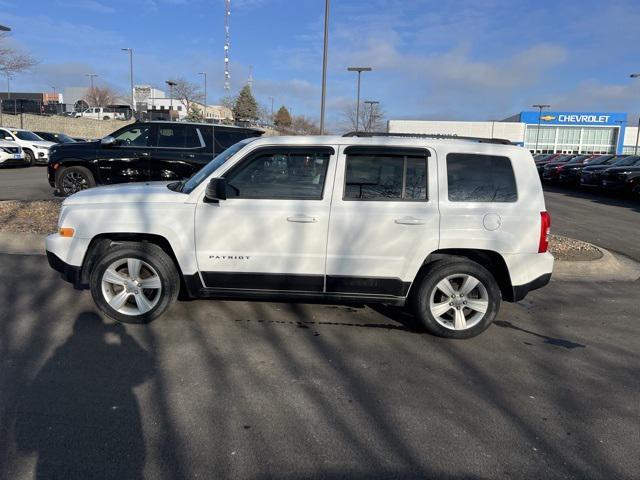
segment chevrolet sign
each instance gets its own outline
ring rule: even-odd
[[[535,124],[542,122],[547,124],[566,125],[578,126],[579,125],[599,125],[601,126],[608,125],[612,126],[621,125],[626,121],[627,117],[626,113],[612,112],[582,112],[560,111],[548,111],[540,113],[536,111],[530,111],[526,112],[521,112],[520,121],[526,124]]]
[[[558,117],[558,122],[563,123],[605,123],[605,124],[609,122],[610,115],[604,115],[582,114],[559,114]]]

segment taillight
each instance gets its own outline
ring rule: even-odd
[[[548,251],[549,239],[551,222],[551,218],[548,212],[540,212],[541,218],[541,226],[539,244],[539,248],[538,253],[544,253]]]

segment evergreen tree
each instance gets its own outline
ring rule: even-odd
[[[238,121],[254,121],[258,119],[258,105],[253,95],[249,86],[245,85],[240,92],[233,107],[234,118]]]
[[[287,128],[291,127],[292,122],[292,118],[287,108],[284,105],[280,107],[275,116],[274,122],[275,126],[282,128]]]

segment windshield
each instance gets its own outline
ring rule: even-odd
[[[43,141],[43,139],[34,133],[30,131],[12,131],[13,134],[18,138],[22,140],[31,141]]]
[[[184,193],[191,193],[200,183],[214,172],[241,149],[256,138],[250,138],[241,141],[233,145],[222,152],[217,156],[203,168],[191,177],[184,185],[181,190]]]
[[[634,164],[639,158],[634,156],[630,156],[623,159],[619,161],[614,163],[615,166],[629,166]]]
[[[59,134],[54,134],[54,136],[59,143],[76,143],[76,140],[75,140],[67,135],[62,133],[57,133]]]

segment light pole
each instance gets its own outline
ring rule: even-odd
[[[326,93],[327,60],[328,54],[328,35],[330,7],[330,0],[325,0],[324,36],[323,57],[322,84],[321,101],[320,124],[320,135],[324,135],[325,115]]]
[[[365,130],[371,132],[372,126],[372,122],[374,106],[380,103],[379,101],[365,101],[362,103],[370,105],[370,113],[367,124],[367,130]]]
[[[203,75],[204,79],[204,116],[205,122],[207,119],[207,76],[206,72],[199,72],[199,75]]]
[[[542,110],[545,108],[549,108],[551,106],[547,104],[535,104],[531,106],[534,108],[538,108],[539,110],[538,120],[538,124],[536,136],[536,142],[535,146],[534,153],[537,153],[538,147],[539,135],[540,131],[541,121]]]
[[[123,48],[120,50],[129,52],[130,66],[130,81],[131,99],[131,103],[132,115],[136,109],[135,105],[134,92],[133,67],[133,49],[131,48]]]
[[[640,116],[639,118],[637,128],[636,142],[635,145],[634,151],[634,155],[637,155],[638,151],[638,145],[640,137]],[[630,78],[640,78],[640,73],[634,73],[630,75]]]
[[[271,102],[271,122],[273,122],[274,118],[274,97],[270,96],[272,97],[269,97]]]
[[[165,83],[169,86],[170,98],[170,107],[169,111],[170,115],[170,120],[173,120],[172,116],[173,104],[172,99],[173,101],[173,88],[176,84],[176,82],[170,80],[166,80]]]
[[[355,132],[357,133],[359,128],[359,121],[360,99],[361,72],[369,72],[373,69],[369,67],[348,67],[348,71],[354,72],[358,72],[357,87],[357,93],[356,116],[356,128]]]

